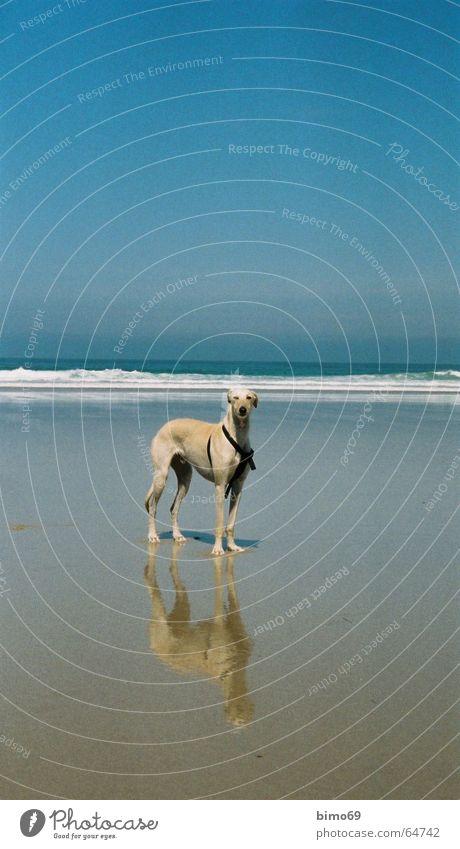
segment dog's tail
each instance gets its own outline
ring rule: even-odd
[[[154,484],[152,483],[151,487],[149,489],[144,501],[145,508],[147,512],[148,514],[149,512],[150,500],[152,496],[154,488]]]

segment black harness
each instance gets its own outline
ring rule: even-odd
[[[224,424],[222,424],[222,429],[225,436],[232,446],[240,455],[241,459],[231,479],[227,485],[225,493],[225,498],[227,498],[233,484],[242,474],[248,463],[251,470],[255,470],[256,468],[253,458],[254,450],[252,449],[248,452],[244,451],[233,438],[228,431]],[[211,453],[211,437],[210,435],[207,444],[207,454],[211,468],[213,469]]]

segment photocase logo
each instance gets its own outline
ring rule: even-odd
[[[45,815],[41,810],[35,809],[30,809],[22,814],[20,821],[20,828],[23,835],[27,837],[33,837],[40,833],[44,826],[46,819]]]

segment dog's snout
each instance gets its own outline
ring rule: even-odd
[[[247,410],[245,406],[240,406],[239,410],[239,414],[242,416],[244,416],[246,414]]]

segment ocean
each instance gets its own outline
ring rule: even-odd
[[[135,360],[113,361],[98,359],[64,359],[57,361],[50,359],[0,359],[0,392],[22,389],[30,391],[47,389],[60,390],[85,389],[85,394],[100,390],[175,391],[184,392],[222,390],[232,384],[243,383],[266,392],[299,394],[315,392],[352,393],[356,392],[409,393],[433,395],[440,394],[454,396],[460,391],[460,368],[452,364],[419,364],[408,367],[402,363],[344,363],[213,361]]]

